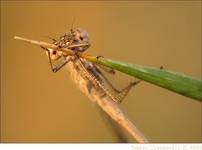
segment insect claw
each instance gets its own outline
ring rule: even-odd
[[[56,73],[57,71],[57,69],[55,68],[51,70],[54,72],[52,73]]]

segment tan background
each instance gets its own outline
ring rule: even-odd
[[[74,26],[85,28],[90,33],[92,46],[88,51],[89,54],[96,55],[101,55],[116,60],[138,64],[157,67],[163,65],[166,69],[182,72],[200,79],[201,75],[201,2],[195,2],[82,2],[22,2],[1,2],[1,133],[3,142],[115,142],[96,110],[87,98],[80,92],[69,78],[65,69],[55,74],[50,71],[50,67],[46,56],[39,47],[12,39],[14,35],[40,40],[48,40],[42,37],[47,36],[57,37],[69,31],[74,17],[76,20]],[[200,103],[145,82],[133,89],[121,105],[129,117],[142,131],[152,142],[201,142],[201,103]],[[131,79],[127,75],[119,74],[114,80],[116,86],[120,88],[127,84]]]

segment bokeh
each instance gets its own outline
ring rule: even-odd
[[[48,59],[40,47],[12,39],[15,35],[38,40],[51,41],[46,36],[57,38],[70,30],[72,23],[74,28],[81,27],[85,29],[89,32],[91,45],[87,53],[93,55],[101,55],[108,58],[125,62],[155,67],[164,66],[165,69],[181,72],[199,79],[201,79],[201,1],[185,2],[176,1],[165,2],[139,1],[95,2],[78,2],[32,1],[28,2],[24,1],[1,1],[1,138],[2,142],[66,142],[70,143],[77,142],[89,142],[93,143],[108,142],[116,142],[106,125],[100,117],[94,105],[84,96],[70,79],[65,68],[57,73],[52,73],[49,66]],[[151,141],[155,143],[180,142],[201,142],[201,103],[145,82],[143,82],[131,91],[121,105],[122,108],[127,115]],[[129,76],[119,73],[114,77],[107,75],[116,87],[120,89],[133,79]],[[131,142],[136,142],[129,135]]]

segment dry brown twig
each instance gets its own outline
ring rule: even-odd
[[[138,128],[128,119],[122,111],[118,104],[111,100],[107,99],[101,99],[94,97],[93,102],[96,102],[101,108],[104,111],[116,122],[132,135],[139,143],[148,143],[148,141]],[[49,48],[56,49],[56,50],[64,52],[67,56],[70,55],[75,55],[75,53],[71,50],[64,48],[58,48],[56,45],[41,41],[31,40],[29,39],[16,36],[15,35],[14,39],[25,41],[33,44],[47,48]],[[87,58],[93,57],[92,56],[81,53],[76,54],[80,57],[90,60],[90,59]],[[92,97],[88,97],[91,99],[92,101]]]

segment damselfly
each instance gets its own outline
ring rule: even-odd
[[[115,88],[99,69],[100,68],[109,73],[113,74],[116,72],[115,71],[109,68],[105,68],[104,66],[99,66],[77,56],[77,52],[82,52],[86,51],[88,47],[90,47],[89,39],[89,35],[87,31],[80,28],[73,30],[71,28],[70,33],[69,33],[62,36],[57,40],[52,38],[53,42],[53,44],[59,47],[60,48],[66,48],[71,50],[75,52],[75,56],[67,56],[65,52],[59,51],[56,50],[58,49],[53,49],[41,47],[47,52],[52,72],[56,72],[59,70],[64,66],[67,64],[67,67],[71,68],[70,67],[69,63],[73,62],[74,66],[75,67],[67,70],[69,70],[71,75],[72,75],[72,70],[77,70],[86,80],[90,80],[87,86],[82,88],[87,88],[88,91],[84,92],[90,94],[91,94],[91,89],[96,87],[96,91],[100,91],[99,95],[108,96],[113,100],[120,103],[125,97],[133,86],[140,82],[140,80],[138,81],[131,82],[130,84],[120,91]],[[75,79],[78,74],[73,74],[76,76],[71,76],[73,80],[74,79]],[[60,63],[58,65],[57,63],[58,59]],[[57,65],[54,64],[56,63]]]
[[[82,53],[86,51],[90,46],[89,40],[89,36],[88,32],[80,28],[73,30],[71,28],[70,32],[62,36],[58,40],[51,38],[53,41],[51,48],[42,42],[16,37],[15,38],[39,45],[46,51],[50,64],[52,72],[56,72],[65,66],[67,67],[71,78],[85,95],[92,101],[98,105],[114,120],[120,125],[128,131],[132,136],[136,138],[137,141],[143,143],[148,142],[147,140],[141,133],[134,125],[124,114],[118,105],[125,97],[133,86],[139,83],[141,80],[132,82],[127,86],[121,90],[117,90],[103,74],[100,69],[102,69],[114,75],[114,70],[107,68],[102,67],[104,66],[99,66],[83,58],[79,57],[78,53]],[[73,55],[68,55],[67,50],[73,51]]]

